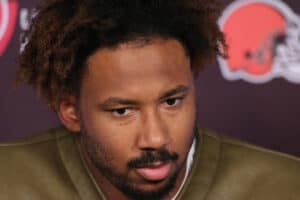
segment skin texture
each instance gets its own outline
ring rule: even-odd
[[[86,63],[87,67],[81,86],[79,99],[71,98],[61,102],[59,116],[66,127],[73,131],[80,132],[81,142],[81,148],[86,162],[100,187],[108,199],[133,199],[122,190],[122,184],[127,183],[129,187],[143,194],[150,194],[159,191],[164,191],[157,198],[169,199],[174,196],[182,182],[185,172],[186,157],[194,135],[195,118],[196,114],[194,80],[190,65],[190,60],[183,47],[177,40],[169,39],[152,38],[147,44],[137,41],[121,44],[114,48],[99,49],[89,57]],[[162,178],[143,176],[137,167],[129,167],[128,162],[135,160],[140,161],[142,157],[147,159],[141,161],[144,168],[159,166],[167,166],[167,171]],[[152,155],[152,160],[147,157],[147,153]],[[164,151],[166,155],[159,154],[160,150]]]

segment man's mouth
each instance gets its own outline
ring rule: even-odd
[[[145,179],[151,181],[160,181],[164,179],[170,174],[171,166],[171,162],[156,162],[151,164],[137,168],[137,173]]]

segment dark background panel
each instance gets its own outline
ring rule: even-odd
[[[215,63],[208,67],[201,73],[196,81],[197,90],[199,121],[200,126],[206,127],[237,138],[266,147],[300,156],[300,150],[299,146],[300,136],[300,84],[291,83],[279,78],[264,84],[253,84],[243,81],[227,81],[222,77],[219,66]],[[30,87],[26,86],[22,86],[17,89],[13,89],[12,84],[15,75],[16,67],[15,63],[19,50],[19,39],[21,31],[20,18],[19,14],[15,31],[8,47],[5,52],[0,58],[0,65],[1,69],[0,78],[0,140],[4,141],[16,138],[25,137],[59,124],[56,115],[46,108],[42,100],[36,96]],[[19,0],[19,11],[26,9],[30,10],[36,6],[37,1],[32,0],[26,1]],[[296,13],[300,13],[300,1],[294,0],[287,0],[285,1]],[[223,1],[229,4],[231,1]]]
[[[199,123],[205,127],[210,127],[224,134],[228,135],[269,148],[290,153],[296,155],[300,156],[299,138],[300,140],[300,85],[288,82],[281,78],[276,79],[264,84],[253,84],[242,81],[235,81],[231,82],[224,79],[221,74],[219,67],[211,66],[201,73],[197,81],[198,97]],[[285,3],[299,15],[300,11],[300,1],[290,0],[286,0]],[[229,3],[233,1],[223,1]]]
[[[0,121],[0,140],[4,141],[17,138],[28,136],[53,126],[57,126],[58,121],[53,113],[47,109],[41,99],[37,98],[30,87],[26,86],[21,86],[16,89],[13,86],[13,82],[15,78],[16,68],[16,62],[19,50],[20,35],[23,29],[22,23],[26,19],[22,17],[21,12],[25,10],[30,11],[36,7],[38,0],[27,0],[29,1],[18,0],[19,13],[17,20],[15,30],[8,47],[4,53],[0,58],[1,73],[0,74]]]

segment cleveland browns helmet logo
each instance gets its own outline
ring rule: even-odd
[[[241,79],[253,83],[264,83],[278,77],[282,77],[291,82],[300,83],[300,17],[291,10],[286,4],[279,0],[237,0],[230,4],[224,11],[219,20],[219,26],[225,34],[226,40],[229,47],[228,52],[229,58],[225,60],[220,57],[218,59],[222,74],[226,80],[236,80]]]

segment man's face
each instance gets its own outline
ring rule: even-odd
[[[154,38],[150,43],[132,42],[120,45],[116,48],[100,49],[87,59],[87,71],[82,82],[79,105],[82,134],[82,147],[86,152],[92,166],[94,175],[102,180],[99,181],[100,186],[115,188],[131,198],[160,198],[179,186],[184,176],[186,157],[194,135],[195,117],[195,98],[192,71],[191,73],[189,58],[181,44],[177,41],[172,39],[166,40]]]

